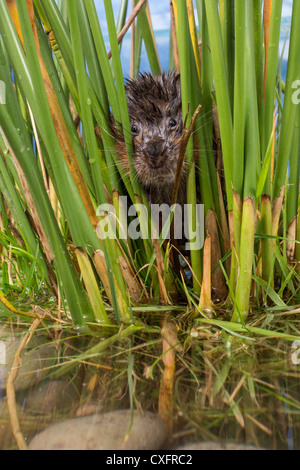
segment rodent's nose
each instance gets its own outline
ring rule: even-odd
[[[153,139],[147,143],[146,150],[149,156],[153,158],[158,156],[162,153],[164,146],[164,141],[161,139]]]

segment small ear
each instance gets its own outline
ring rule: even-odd
[[[109,126],[111,133],[112,137],[116,139],[120,138],[121,135],[122,137],[122,125],[115,121],[115,120],[112,114],[110,114],[109,121]]]
[[[137,80],[130,79],[126,79],[125,82],[125,89],[127,102],[128,104],[131,102],[135,103],[139,96],[139,81],[143,75],[139,74],[136,79]]]
[[[169,74],[169,78],[172,84],[171,90],[172,96],[172,106],[173,112],[177,113],[178,110],[181,109],[181,85],[179,69],[175,69]]]
[[[177,93],[177,95],[181,100],[181,88],[180,73],[178,68],[176,68],[173,72],[174,76],[174,80]]]
[[[109,126],[111,130],[113,136],[115,137],[117,134],[116,124],[114,118],[112,114],[110,114],[109,121]]]

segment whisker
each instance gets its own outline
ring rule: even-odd
[[[207,121],[196,127],[195,126],[191,134],[192,135],[196,133],[194,132],[196,132],[204,127],[209,123],[213,122],[213,117],[207,120]]]
[[[109,131],[98,124],[97,127],[99,127],[101,134],[104,133],[110,137],[114,139],[115,139],[115,135],[111,132],[109,132]]]

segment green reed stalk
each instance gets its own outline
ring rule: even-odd
[[[298,197],[298,207],[297,216],[296,235],[296,239],[298,242],[295,247],[295,259],[297,263],[296,268],[297,273],[299,273],[300,271],[300,263],[299,265],[300,257],[300,213],[300,194]],[[299,149],[299,155],[300,153],[300,147]]]
[[[114,73],[116,84],[116,90],[120,112],[120,122],[122,126],[127,152],[129,156],[129,161],[132,162],[133,144],[132,146],[131,128],[129,119],[125,88],[118,44],[114,18],[111,0],[104,0],[105,9],[110,41],[111,50],[112,52]],[[131,175],[131,181],[135,194],[139,195],[141,194],[140,187],[137,182],[138,181],[132,177],[134,173],[132,168]]]
[[[234,56],[233,52],[237,43],[235,36],[235,8],[237,8],[239,3],[245,3],[243,2],[236,2],[233,0],[219,0],[220,23],[221,27],[223,44],[224,50],[224,56],[226,61],[227,81],[228,85],[231,108],[233,109],[234,86],[234,71],[235,65],[234,60]]]
[[[241,205],[240,203],[243,191],[245,158],[244,140],[245,134],[245,41],[246,14],[245,7],[245,2],[237,2],[235,9],[235,30],[236,42],[235,49],[234,90],[233,123],[233,190],[234,188],[232,212],[234,233],[232,243],[234,243],[234,249],[231,261],[231,267],[230,280],[232,292],[235,292],[237,280],[238,259],[240,251],[241,221],[242,216]]]
[[[161,73],[161,68],[154,37],[151,30],[146,11],[146,5],[142,7],[142,8],[137,18],[137,25],[140,25],[140,30],[142,34],[150,66],[152,73],[156,75]],[[137,4],[139,0],[135,0],[135,4]]]
[[[100,181],[98,185],[96,180],[94,183],[96,190],[96,200],[101,204],[106,203],[106,198],[104,190],[104,184],[100,166],[98,147],[94,127],[94,123],[91,108],[91,100],[88,91],[86,76],[86,71],[82,47],[81,37],[78,18],[80,11],[78,7],[79,3],[77,2],[68,1],[68,15],[70,27],[72,50],[77,52],[74,55],[74,62],[76,73],[76,77],[84,132],[87,145],[87,150],[90,157],[90,163],[94,177]]]
[[[272,7],[268,53],[268,60],[266,66],[266,84],[264,102],[264,113],[263,111],[264,122],[262,150],[262,154],[265,155],[273,127],[273,121],[275,106],[275,100],[276,82],[278,58],[278,53],[280,33],[281,16],[282,6],[282,0],[273,0]],[[268,185],[265,189],[266,194],[270,194],[270,184],[268,181]]]
[[[82,51],[81,38],[79,27],[77,4],[71,0],[69,0],[68,5],[69,20],[73,50],[77,52],[74,55],[74,60],[78,85],[79,95],[82,113],[84,130],[87,141],[87,145],[90,156],[93,156],[94,165],[96,165],[96,170],[95,172],[98,176],[100,184],[98,185],[99,189],[98,200],[102,204],[106,204],[106,199],[102,175],[97,159],[98,149],[96,137],[94,129],[94,124],[91,106],[91,99],[88,93],[88,89],[86,81],[86,73],[84,59],[82,52],[80,54],[80,48]],[[107,239],[105,243],[107,251],[104,250],[107,267],[110,265],[115,276],[123,298],[126,299],[127,295],[123,276],[121,270],[120,264],[118,260],[118,252],[115,240]],[[122,320],[126,322],[130,319],[129,309],[124,311],[121,307],[127,304],[122,300],[119,305]],[[114,289],[113,284],[110,288]],[[104,249],[104,241],[103,246]]]
[[[275,106],[279,41],[282,0],[273,0],[266,75],[266,87],[264,93],[262,0],[196,0],[202,43],[201,74],[197,70],[198,51],[195,47],[195,34],[191,34],[187,2],[178,0],[178,33],[177,34],[181,77],[183,117],[188,113],[187,126],[199,102],[202,108],[195,131],[200,149],[198,176],[193,158],[195,148],[190,138],[186,152],[189,169],[187,177],[187,202],[195,208],[197,201],[197,183],[199,179],[201,198],[207,211],[213,208],[220,222],[220,211],[215,164],[212,152],[212,91],[214,85],[219,114],[225,177],[227,208],[233,236],[230,290],[235,306],[232,320],[243,323],[248,316],[251,281],[256,265],[254,255],[262,258],[262,279],[255,277],[256,285],[266,291],[269,299],[277,303],[274,287],[274,263],[282,279],[279,295],[288,286],[292,294],[297,293],[292,281],[297,278],[289,267],[285,250],[288,241],[277,247],[273,238],[272,201],[276,201],[282,187],[287,183],[285,208],[282,218],[282,234],[285,239],[287,227],[299,210],[299,108],[292,101],[295,91],[294,82],[300,78],[298,47],[300,40],[300,0],[294,0],[288,68],[283,109],[276,130],[276,172],[271,196],[271,168],[273,119]],[[5,137],[24,171],[43,226],[54,254],[54,269],[65,294],[75,324],[83,326],[86,318],[107,321],[104,305],[86,252],[91,258],[96,250],[103,250],[107,267],[113,306],[117,319],[127,322],[131,320],[131,306],[119,261],[120,253],[128,255],[143,278],[148,278],[141,268],[148,264],[151,277],[156,253],[148,240],[132,241],[128,244],[122,240],[109,240],[101,246],[65,161],[49,108],[25,0],[17,0],[25,44],[24,52],[13,25],[4,0],[0,0],[0,28],[5,66],[0,62],[0,78],[10,83],[7,106],[0,106],[0,117]],[[109,195],[120,213],[116,191],[121,192],[120,174],[133,204],[146,199],[132,171],[130,175],[125,175],[116,155],[109,125],[110,107],[116,122],[124,132],[129,160],[132,167],[132,141],[117,34],[125,20],[129,0],[123,0],[116,27],[111,0],[104,0],[112,57],[109,62],[94,0],[69,0],[57,4],[55,0],[33,0],[45,30],[37,24],[41,51],[61,110],[74,152],[95,207]],[[6,162],[0,157],[0,185],[32,258],[33,264],[25,269],[30,281],[36,268],[34,257],[45,266],[43,255],[39,252],[35,237],[22,210],[26,204],[18,176],[9,158],[5,142],[0,140]],[[36,122],[45,166],[53,184],[67,222],[65,234],[69,227],[73,243],[78,247],[77,252],[83,255],[82,273],[88,285],[89,301],[72,263],[49,201],[32,146],[27,100]],[[144,7],[136,20],[135,76],[139,71],[141,44],[144,39],[152,73],[157,74],[161,70],[150,20]],[[192,250],[193,291],[198,295],[202,272],[201,250]],[[83,130],[81,142],[69,108],[69,91],[72,97]],[[17,95],[12,87],[6,52],[15,75]],[[254,245],[256,221],[263,236],[259,244]],[[148,226],[149,219],[140,217],[142,229]],[[168,280],[167,258],[159,265],[166,268],[165,276]],[[95,126],[101,133],[101,140],[95,138]],[[190,228],[191,233],[198,222],[194,218]],[[299,244],[296,244],[296,258],[300,258]],[[298,217],[297,236],[299,241],[300,226]],[[9,279],[4,270],[4,281]],[[154,297],[159,288],[156,283]]]
[[[48,149],[53,149],[49,153],[51,168],[57,185],[58,195],[69,223],[74,243],[85,247],[89,250],[94,245],[98,247],[99,243],[87,213],[83,206],[81,198],[70,175],[58,141],[55,129],[49,107],[39,62],[37,55],[32,31],[26,6],[23,2],[17,1],[18,10],[22,19],[22,28],[25,42],[26,58],[12,23],[10,15],[3,2],[0,3],[1,12],[3,12],[1,26],[4,33],[4,40],[17,77],[22,77],[19,81],[22,91],[26,97],[31,107],[39,131],[43,142]],[[82,219],[83,226],[77,222]],[[35,100],[38,94],[40,100]],[[9,45],[7,42],[9,37]]]
[[[99,62],[94,40],[91,30],[89,20],[83,0],[78,0],[77,3],[78,18],[80,27],[81,38],[87,67],[89,74],[86,79],[90,91],[94,89],[104,114],[103,119],[108,122],[110,113],[107,93],[100,63]],[[108,169],[114,167],[114,159],[111,150],[106,150],[106,144],[112,148],[112,142],[107,143],[106,135],[101,143],[98,139],[98,150],[99,158],[95,154],[95,158],[90,158],[91,169],[96,188],[98,189],[98,195],[101,190],[97,185],[103,186],[99,177],[99,172],[103,175],[103,179],[106,186],[111,193],[113,187],[114,189],[121,190],[120,180],[117,171],[109,171]],[[94,113],[96,103],[91,105],[91,107]],[[89,93],[92,101],[93,94]],[[99,196],[96,202],[100,202]],[[99,160],[100,170],[97,163]]]
[[[198,1],[197,8],[201,8],[201,13],[200,15],[203,20],[201,25],[202,37],[202,56],[200,76],[196,67],[195,59],[195,54],[200,55],[196,38],[193,38],[194,44],[192,59],[193,75],[198,78],[192,84],[194,88],[195,102],[195,107],[200,101],[201,105],[201,111],[195,127],[195,133],[197,140],[197,145],[199,148],[199,166],[198,177],[201,196],[201,200],[204,205],[205,217],[209,209],[214,209],[220,219],[220,207],[218,195],[217,176],[216,172],[215,159],[212,151],[213,133],[213,128],[212,93],[211,95],[213,79],[206,17],[205,12],[205,7],[202,8]],[[194,15],[191,22],[195,22]],[[194,11],[189,14],[194,14]]]
[[[246,13],[245,2],[237,2],[235,6],[235,36],[236,40],[235,51],[234,91],[234,113],[233,126],[234,130],[233,139],[233,188],[242,198],[244,179],[244,161],[245,157],[244,152],[245,122],[245,53],[246,41],[245,37],[246,19]]]
[[[100,244],[81,199],[73,180],[70,176],[57,139],[45,92],[44,85],[37,56],[35,52],[35,46],[33,36],[26,6],[23,2],[18,2],[18,7],[22,21],[22,25],[25,42],[25,47],[27,54],[25,59],[17,37],[13,28],[11,28],[15,36],[14,47],[8,46],[16,73],[18,77],[22,77],[20,83],[27,98],[30,104],[40,132],[44,148],[52,149],[52,152],[48,154],[49,158],[47,162],[55,181],[57,193],[67,218],[74,243],[78,246],[82,246],[85,250],[91,254],[96,250],[100,248]],[[5,31],[11,21],[10,16],[2,2],[1,7],[6,16],[5,26],[1,23],[2,31]],[[71,309],[75,308],[74,304],[80,295],[66,295]],[[87,315],[90,309],[84,300],[82,288],[77,288],[78,292],[82,292],[82,302],[79,312],[85,307]],[[33,90],[31,76],[35,76],[35,85]],[[39,100],[34,99],[37,92],[39,96]],[[45,228],[46,232],[49,227],[49,223]],[[25,173],[28,179],[29,177],[26,170]],[[60,280],[64,274],[60,274]],[[22,57],[21,62],[18,57]],[[72,300],[70,303],[70,296]]]
[[[119,102],[116,89],[114,83],[113,75],[110,66],[108,58],[104,40],[97,15],[97,13],[94,2],[91,0],[84,0],[85,5],[96,49],[104,80],[108,99],[112,109],[112,113],[116,121],[117,122],[121,122],[121,114],[120,109]]]
[[[274,180],[272,197],[275,198],[279,196],[281,188],[285,183],[286,175],[291,149],[296,116],[297,106],[293,101],[293,94],[295,91],[292,84],[297,80],[299,80],[300,74],[299,48],[300,38],[300,1],[294,1],[293,4],[291,29],[289,51],[284,102],[282,119],[279,139],[277,159]]]
[[[128,7],[128,0],[122,0],[120,8],[117,22],[116,27],[117,34],[119,34],[125,23]]]
[[[211,49],[217,105],[219,112],[219,120],[222,144],[225,178],[227,198],[228,207],[231,211],[233,203],[232,182],[233,144],[233,128],[229,88],[227,76],[227,68],[225,60],[220,21],[218,10],[218,4],[217,0],[205,0],[207,19]]]
[[[300,142],[300,106],[298,103],[298,108],[296,112],[296,116],[295,123],[293,139],[292,143],[290,159],[289,176],[289,185],[287,189],[287,223],[289,224],[297,214],[298,207],[299,185],[299,176]]]
[[[122,127],[124,137],[130,166],[130,179],[135,196],[134,202],[138,203],[142,202],[147,206],[145,195],[136,177],[132,161],[133,157],[133,147],[131,133],[131,128],[128,111],[122,67],[117,39],[117,36],[111,0],[104,0],[104,2],[108,27],[113,61],[113,65],[120,111]],[[139,216],[142,234],[146,234],[148,232],[149,220],[144,217],[142,211]],[[143,238],[145,250],[148,257],[149,257],[151,250],[149,241],[145,235]]]
[[[59,76],[53,60],[52,51],[48,43],[48,39],[42,27],[38,23],[38,34],[41,50],[45,64],[51,78],[51,82],[60,106],[61,111],[63,115],[64,121],[68,131],[78,162],[86,184],[93,194],[95,193],[94,183],[92,179],[89,167],[89,163],[84,152],[73,118],[70,112],[69,104],[69,100],[66,96],[62,87],[61,80]],[[78,93],[76,92],[78,98]]]
[[[186,6],[184,2],[178,2],[178,48],[180,67],[181,90],[182,96],[182,110],[183,118],[187,117],[187,128],[191,121],[191,117],[195,109],[195,103],[197,103],[197,99],[195,95],[196,88],[195,83],[197,75],[196,66],[193,67],[194,54],[190,38],[187,11]],[[194,150],[191,138],[188,143],[186,153],[189,164],[187,180],[187,204],[191,204],[191,215],[192,225],[189,221],[189,227],[190,233],[195,230],[199,223],[195,209],[197,203],[195,165],[192,160]],[[200,289],[199,281],[202,279],[202,267],[200,250],[191,250],[191,263],[194,274],[193,279],[193,285],[195,293],[200,294]],[[191,73],[194,69],[193,79],[193,83]],[[186,40],[189,45],[187,48]],[[189,105],[191,109],[189,113]]]
[[[1,152],[0,163],[1,185],[1,190],[21,234],[25,243],[27,249],[32,253],[36,253],[37,241],[24,211],[24,205],[23,201],[25,198],[18,175],[16,171],[15,166],[9,151],[1,135],[0,136],[0,146]],[[22,129],[24,122],[21,113],[18,113],[19,106],[17,98],[12,85],[10,74],[10,68],[8,62],[7,57],[3,52],[3,44],[0,44],[0,78],[6,85],[6,105],[8,109],[15,110],[13,114],[14,123],[16,129]],[[41,251],[39,249],[38,254],[38,258],[43,267],[46,276],[47,278],[47,268]],[[30,144],[30,139],[27,139],[27,143]]]
[[[233,314],[231,320],[234,322],[243,322],[247,317],[249,311],[250,293],[252,274],[253,249],[255,230],[255,205],[252,198],[248,197],[243,201],[243,208],[241,230],[240,252],[239,259],[239,270],[236,291],[236,302]]]
[[[232,317],[232,321],[236,321],[239,314],[245,320],[248,313],[252,271],[252,266],[254,250],[255,220],[255,203],[254,199],[256,190],[256,186],[257,168],[260,163],[260,144],[257,99],[254,54],[253,21],[252,2],[245,2],[245,9],[242,11],[245,19],[245,58],[239,65],[245,67],[244,72],[241,76],[245,78],[245,125],[244,172],[243,195],[244,199],[243,203],[241,227],[239,258],[239,268],[236,291],[236,306]],[[235,112],[238,112],[238,108],[235,108]]]
[[[261,199],[261,228],[262,234],[267,236],[261,239],[261,245],[262,267],[262,278],[272,286],[273,288],[274,284],[273,268],[274,266],[274,239],[267,237],[272,234],[272,210],[270,197],[267,195],[263,195]]]
[[[24,141],[26,141],[26,133],[20,129],[20,132],[16,132],[15,127],[6,106],[0,106],[0,116],[3,130],[23,170],[42,223],[46,233],[54,256],[55,266],[60,278],[64,280],[62,288],[66,296],[72,317],[75,326],[84,327],[86,318],[91,320],[93,316],[91,308],[78,276],[69,255],[67,248],[59,230],[48,196],[46,192],[36,160],[32,150],[29,146],[24,149]]]
[[[121,123],[121,117],[116,89],[114,84],[114,80],[108,58],[107,53],[94,2],[90,0],[84,0],[85,5],[94,42],[98,59],[98,63],[101,68],[105,84],[107,96],[111,108],[112,114],[117,124]],[[117,185],[115,168],[113,166],[114,161],[116,165],[132,201],[134,200],[134,193],[131,181],[129,175],[126,175],[124,170],[118,160],[114,151],[114,140],[111,135],[111,131],[107,119],[102,111],[101,104],[93,98],[93,86],[89,92],[91,97],[93,113],[96,121],[100,128],[103,144],[106,162],[108,167],[108,172],[111,183],[111,187],[115,189]]]
[[[199,118],[199,128],[196,133],[199,147],[199,170],[198,174],[200,187],[201,199],[204,205],[205,216],[210,209],[215,211],[219,221],[221,220],[220,209],[219,191],[218,186],[216,166],[216,156],[213,150],[213,99],[212,95],[213,83],[213,74],[207,20],[204,2],[203,3],[197,2],[197,8],[202,9],[197,15],[202,18],[201,30],[202,34],[202,54],[200,83],[201,89],[200,95],[201,111]],[[223,245],[223,239],[221,236],[220,241],[222,247]]]
[[[246,114],[245,127],[245,157],[243,197],[246,198],[250,196],[254,198],[256,193],[256,183],[260,173],[261,163],[261,154],[259,128],[258,112],[255,67],[254,44],[253,29],[253,11],[251,2],[245,2],[246,27],[245,30],[245,63],[244,61],[245,70],[244,74],[245,80],[245,110]]]
[[[273,234],[272,212],[271,201],[269,196],[271,189],[270,185],[271,167],[270,163],[275,137],[273,130],[275,115],[275,97],[278,59],[278,51],[280,32],[280,24],[282,5],[282,0],[277,0],[272,2],[269,37],[266,30],[265,37],[266,46],[265,53],[265,58],[264,81],[258,81],[262,79],[262,73],[257,79],[257,83],[261,86],[261,92],[258,92],[258,107],[260,119],[260,125],[261,145],[263,161],[262,162],[262,167],[257,184],[256,194],[258,198],[257,204],[261,196],[261,232],[263,236],[261,243],[262,271],[262,278],[272,287],[274,284],[274,265],[275,247],[274,240],[269,237]],[[261,102],[261,93],[263,91],[263,104]],[[257,28],[261,28],[258,23]],[[268,21],[267,17],[264,21]],[[265,194],[262,194],[263,190]]]
[[[126,19],[127,12],[128,8],[128,0],[122,0],[120,7],[118,16],[116,24],[116,31],[117,35],[119,34],[125,23]],[[113,58],[112,60],[111,58],[110,63],[112,69],[113,71]],[[119,49],[121,52],[122,45],[122,41],[119,45]]]
[[[264,95],[264,89],[263,85],[264,75],[264,53],[263,55],[264,49],[262,46],[264,41],[263,34],[262,14],[263,8],[262,9],[263,0],[253,0],[253,25],[255,60],[255,65],[256,83],[258,104],[259,114],[259,124],[261,137],[263,134],[263,117]]]
[[[80,13],[82,13],[79,8],[81,2],[72,2],[72,8],[68,10],[68,14],[71,34],[72,48],[76,53],[74,56],[74,62],[76,73],[77,86],[81,112],[82,121],[86,143],[89,160],[95,191],[95,198],[97,202],[102,204],[106,202],[106,199],[104,189],[104,182],[101,169],[100,154],[97,143],[94,127],[94,122],[91,107],[91,99],[88,90],[86,72],[81,40],[81,37],[78,18]]]
[[[109,117],[109,105],[103,76],[100,64],[99,63],[93,38],[87,14],[83,0],[77,0],[78,17],[80,28],[83,48],[90,79],[96,94],[98,98],[105,115],[108,120]]]
[[[0,190],[3,195],[9,209],[17,225],[19,231],[25,244],[26,248],[30,253],[35,254],[37,251],[37,260],[42,269],[43,273],[42,273],[49,284],[49,280],[47,272],[47,267],[41,250],[27,218],[24,212],[24,207],[14,184],[14,181],[11,177],[6,167],[7,161],[10,157],[8,150],[5,153],[1,150],[0,165]],[[0,149],[4,149],[5,145],[0,135]],[[4,155],[6,159],[3,159]]]
[[[142,28],[140,23],[136,21],[135,30],[135,34],[134,55],[134,77],[132,78],[136,78],[139,72],[140,68],[140,64],[142,45],[143,39],[142,32]]]

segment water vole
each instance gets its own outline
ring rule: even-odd
[[[175,178],[183,125],[182,118],[181,93],[180,86],[180,75],[174,71],[167,74],[165,73],[155,76],[148,74],[141,74],[134,80],[127,80],[126,85],[126,92],[134,150],[133,163],[137,176],[146,193],[149,203],[170,203]],[[116,151],[125,170],[129,173],[129,165],[123,135],[116,132]]]

